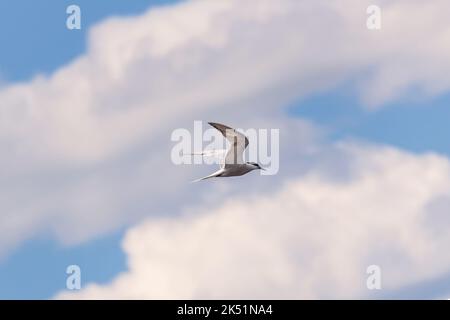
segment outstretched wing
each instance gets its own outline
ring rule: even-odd
[[[201,155],[204,157],[208,157],[217,159],[220,166],[220,168],[224,168],[225,164],[225,159],[227,152],[227,150],[207,149],[201,152],[193,153],[190,154],[193,155]]]
[[[227,139],[230,144],[230,146],[225,156],[224,165],[225,166],[232,164],[240,164],[244,163],[243,158],[243,154],[245,149],[249,143],[248,138],[243,134],[230,127],[217,123],[209,122],[209,124],[218,130]]]

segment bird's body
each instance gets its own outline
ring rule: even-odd
[[[244,164],[234,164],[228,165],[224,171],[224,172],[220,175],[224,177],[239,176],[243,175],[251,171],[256,169],[254,166],[246,163]]]
[[[226,150],[212,150],[204,151],[198,154],[205,155],[222,155],[222,160],[220,164],[220,169],[210,175],[194,181],[194,182],[216,177],[224,177],[241,176],[253,170],[262,169],[259,164],[252,162],[243,162],[243,153],[249,142],[246,136],[232,128],[229,127],[222,124],[209,122],[209,124],[221,132],[224,137],[230,142],[230,147]]]

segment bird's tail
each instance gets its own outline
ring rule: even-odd
[[[200,181],[211,178],[221,176],[221,175],[223,172],[222,168],[221,170],[215,172],[207,176],[203,177],[202,178],[191,181],[191,183],[199,182]]]
[[[211,177],[205,177],[197,179],[191,181],[191,183],[195,183],[209,178],[213,178]]]

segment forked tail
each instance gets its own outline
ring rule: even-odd
[[[223,169],[221,169],[207,176],[203,177],[202,178],[191,181],[191,183],[199,182],[199,181],[215,177],[219,177],[223,173]]]

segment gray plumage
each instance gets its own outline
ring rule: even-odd
[[[194,181],[195,182],[216,177],[222,177],[241,176],[251,171],[260,169],[264,170],[260,165],[254,162],[243,162],[243,154],[249,143],[248,138],[243,134],[228,126],[219,123],[207,122],[213,127],[219,131],[226,138],[230,144],[230,146],[225,152],[221,152],[224,156],[220,164],[220,169],[212,174]],[[216,150],[211,151],[205,151],[201,153],[201,155],[216,154],[223,150],[218,151]]]

